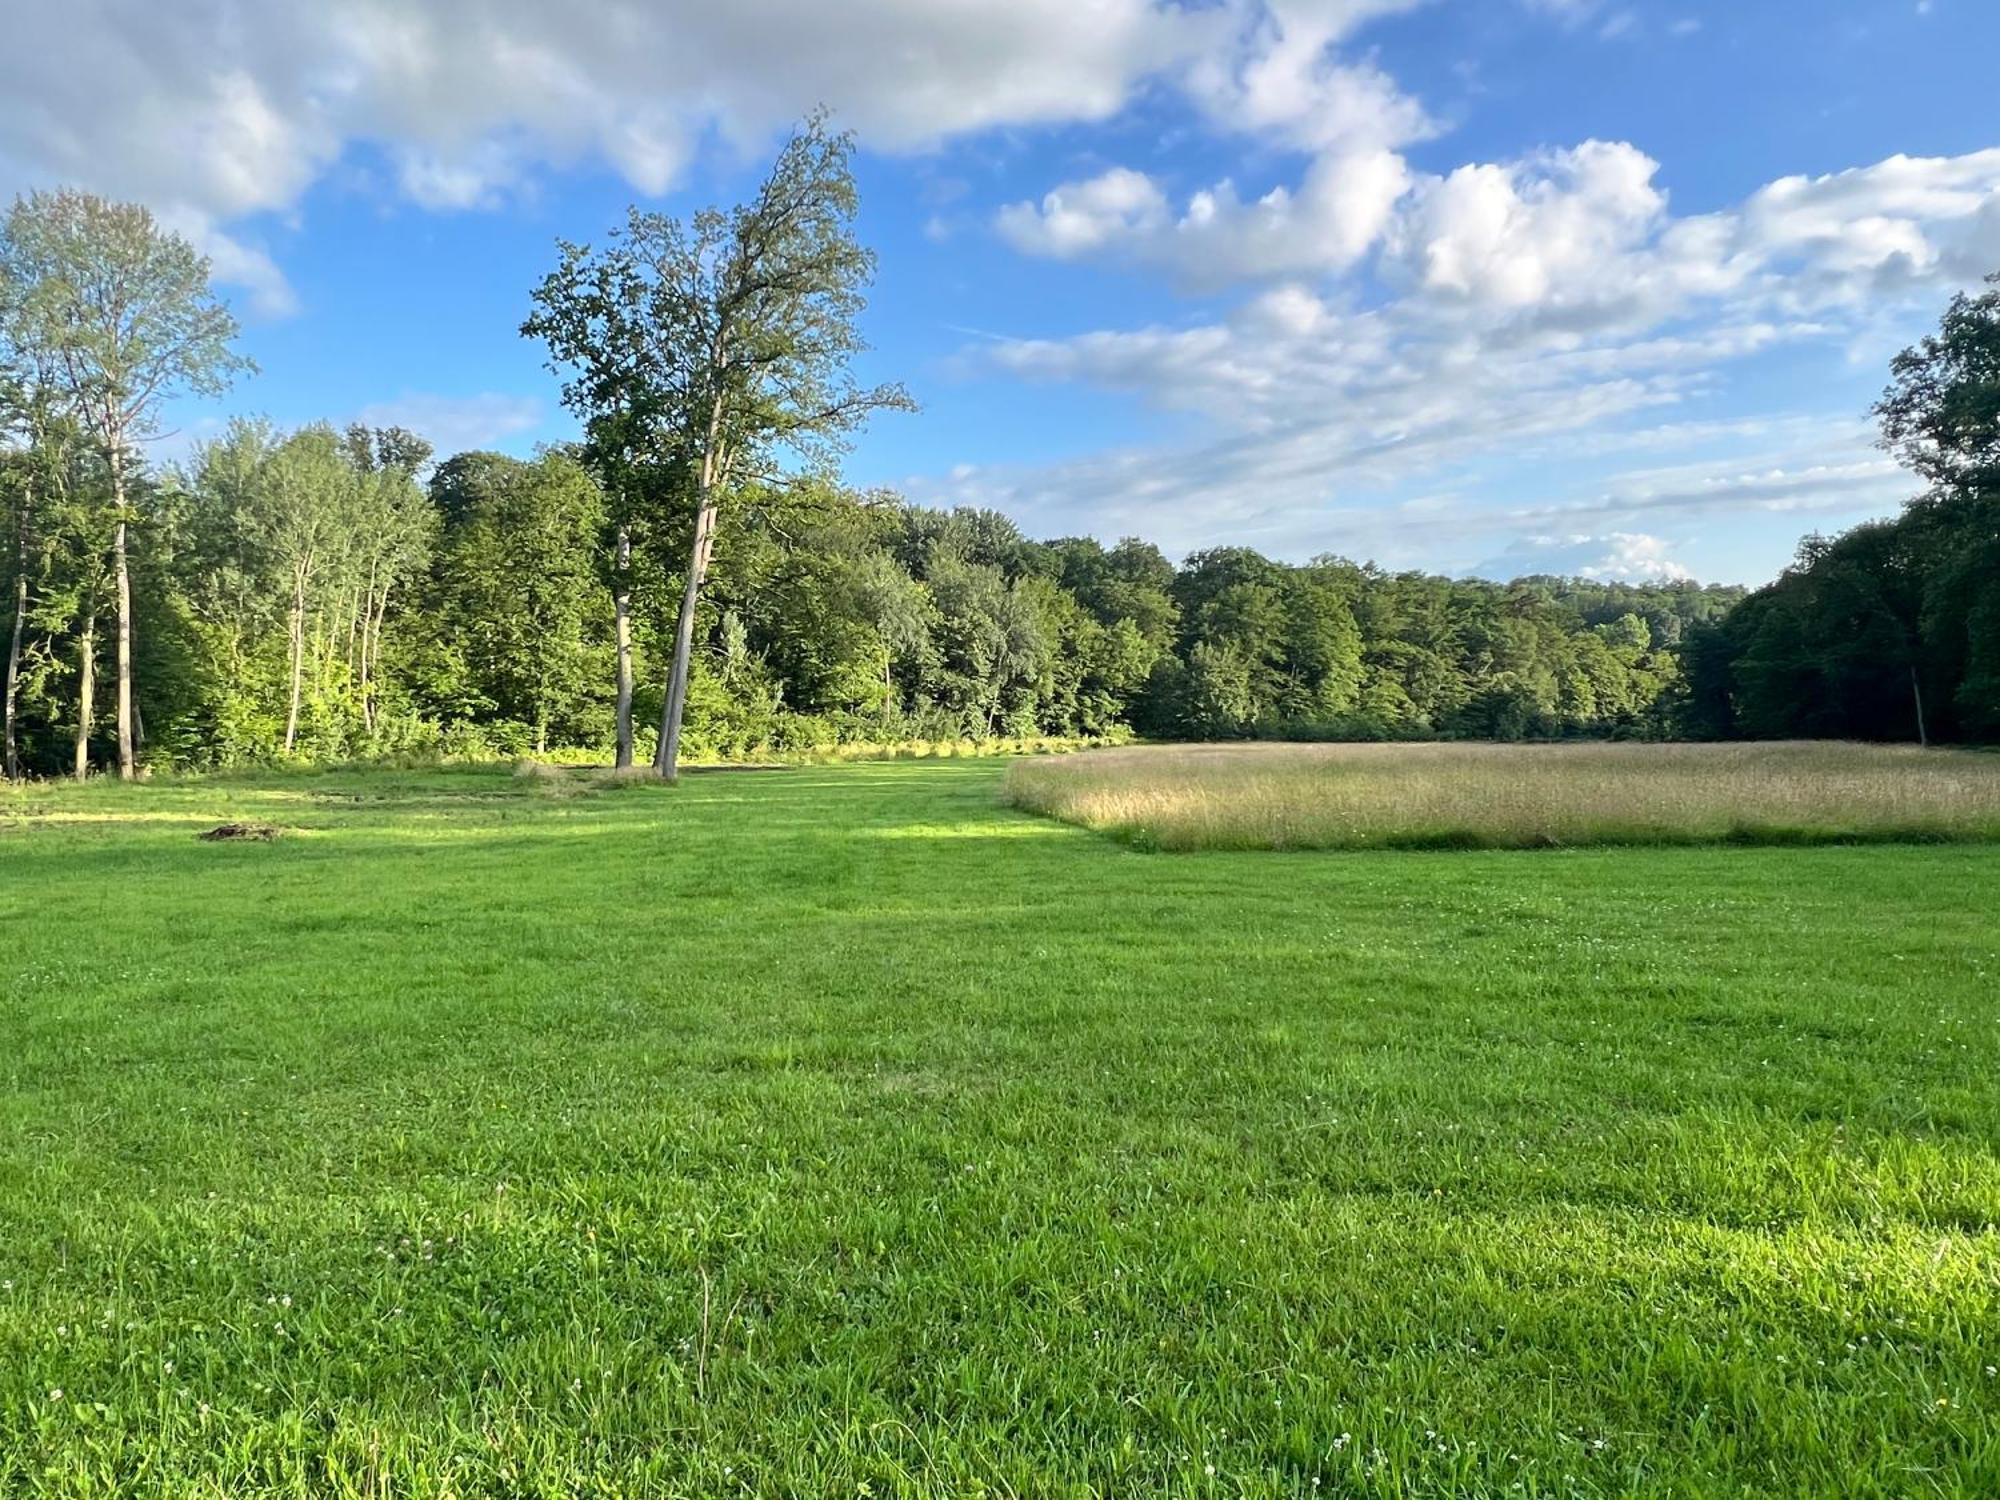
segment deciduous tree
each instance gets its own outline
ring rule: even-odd
[[[871,411],[912,406],[899,386],[862,387],[852,378],[851,361],[864,347],[856,324],[875,262],[853,233],[858,200],[851,168],[852,140],[815,115],[785,144],[757,196],[731,211],[703,210],[687,222],[633,209],[624,228],[602,252],[565,244],[559,266],[534,293],[537,309],[523,331],[546,340],[557,363],[573,371],[564,399],[589,422],[592,439],[613,437],[622,451],[640,456],[653,474],[675,469],[681,474],[693,520],[654,766],[666,780],[675,778],[699,600],[711,559],[719,508],[746,479],[768,479],[791,464],[822,462]]]
[[[163,402],[183,393],[214,394],[249,363],[231,349],[238,324],[210,290],[208,262],[184,239],[160,228],[145,208],[68,190],[17,199],[0,234],[1,276],[15,287],[12,317],[23,338],[42,351],[55,386],[100,447],[109,479],[112,578],[116,607],[118,768],[125,779],[136,774],[138,749],[132,670],[133,616],[129,552],[131,484],[139,459],[134,444],[153,434]]]

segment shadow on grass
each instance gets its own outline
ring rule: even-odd
[[[1084,830],[1139,852],[1180,855],[1208,853],[1330,854],[1584,851],[1598,849],[1684,849],[1777,848],[1798,849],[1891,846],[2000,845],[2000,828],[1951,828],[1921,825],[1845,829],[1741,822],[1716,831],[1649,828],[1607,829],[1572,838],[1550,833],[1497,834],[1475,829],[1407,830],[1325,841],[1246,838],[1180,838],[1143,827],[1093,826],[1020,807],[1019,811]]]

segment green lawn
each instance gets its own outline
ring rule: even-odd
[[[516,780],[503,771],[301,776],[0,793],[0,1495],[1967,1495],[2000,1494],[2000,847],[1976,846],[1416,854],[1156,854],[999,806],[997,762],[932,762],[689,777],[678,789]],[[272,844],[201,844],[192,835],[228,818],[298,829]]]

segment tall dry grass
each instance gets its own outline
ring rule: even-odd
[[[1526,848],[1626,844],[2000,840],[2000,754],[1825,742],[1732,745],[1589,744],[1501,745],[1471,743],[1127,747],[1010,766],[1004,794],[1011,804],[1162,849]]]

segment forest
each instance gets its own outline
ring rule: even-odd
[[[784,151],[757,201],[685,223],[639,212],[600,249],[565,244],[521,331],[545,344],[583,436],[525,459],[487,451],[438,455],[418,432],[325,423],[287,431],[242,417],[174,463],[148,464],[144,445],[169,397],[218,395],[246,366],[200,255],[138,208],[66,192],[19,199],[0,234],[0,496],[6,539],[5,767],[9,777],[407,755],[470,758],[573,753],[633,763],[636,725],[658,723],[653,762],[960,740],[1812,737],[1978,741],[2000,734],[2000,290],[1955,300],[1937,334],[1900,358],[1880,409],[1886,440],[1928,487],[1900,518],[1805,542],[1796,566],[1765,590],[1532,577],[1505,584],[1394,571],[1329,555],[1298,565],[1223,546],[1176,561],[1142,538],[1034,540],[996,512],[926,510],[840,482],[842,438],[870,412],[910,406],[900,388],[857,389],[847,372],[872,259],[853,237],[849,142],[812,120]]]
[[[1241,548],[1198,553],[1179,567],[1146,542],[1031,541],[995,512],[932,512],[829,486],[751,495],[722,524],[700,617],[687,717],[690,751],[712,755],[1001,736],[1344,737],[1665,734],[1677,671],[1674,648],[1689,628],[1722,616],[1732,591],[1530,580],[1508,586],[1381,571],[1335,559],[1288,567]],[[131,536],[135,686],[149,755],[176,764],[341,760],[392,752],[513,755],[571,748],[608,752],[614,731],[614,632],[601,487],[575,452],[457,454],[433,465],[413,434],[316,426],[288,434],[245,420],[139,490]],[[107,581],[88,450],[71,444],[18,551],[27,601],[16,726],[22,767],[38,775],[104,762],[116,751],[101,711],[81,736],[79,702],[100,669]],[[633,569],[639,722],[659,715],[656,662],[665,656],[677,583],[669,557],[641,555]]]
[[[1793,568],[1723,617],[1689,634],[1682,649],[1687,676],[1683,731],[1700,738],[1845,738],[1991,744],[2000,738],[2000,289],[1954,297],[1936,332],[1896,358],[1893,384],[1877,407],[1885,444],[1926,486],[1898,517],[1862,525],[1837,538],[1808,537]]]

